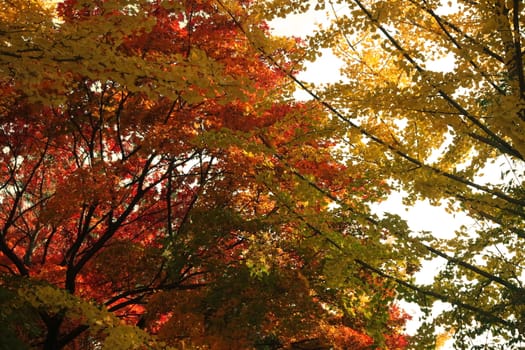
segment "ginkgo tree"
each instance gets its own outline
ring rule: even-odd
[[[439,259],[445,263],[430,285],[418,285],[412,280],[398,275],[399,270],[372,264],[368,268],[397,283],[406,298],[417,301],[428,314],[414,344],[417,349],[434,346],[436,332],[445,331],[455,339],[455,348],[509,349],[523,346],[525,340],[523,251],[525,203],[523,193],[525,142],[524,124],[525,73],[523,68],[524,38],[524,4],[520,1],[481,1],[459,0],[450,2],[427,0],[334,0],[303,3],[294,1],[266,1],[264,5],[277,10],[269,12],[268,17],[304,12],[309,6],[328,12],[333,21],[307,39],[308,57],[315,58],[323,48],[331,48],[343,63],[340,82],[317,87],[305,84],[290,76],[316,100],[324,105],[344,126],[348,163],[366,162],[389,178],[389,183],[406,192],[405,204],[409,205],[423,199],[442,206],[452,213],[467,213],[476,224],[471,227],[462,227],[449,239],[438,239],[426,232],[410,232],[396,216],[388,215],[389,222],[369,216],[370,225],[381,226],[396,238],[388,244],[404,247],[399,253],[425,260]],[[439,316],[429,317],[434,301],[444,302],[448,305]],[[254,45],[264,51],[263,43],[254,39]],[[448,62],[447,67],[439,67],[436,62]]]
[[[382,173],[362,162],[348,166],[340,150],[341,124],[326,113],[317,102],[300,103],[291,101],[292,86],[285,75],[300,69],[303,50],[295,39],[270,37],[257,2],[243,1],[64,1],[51,8],[50,2],[10,0],[1,5],[0,106],[0,335],[9,348],[76,349],[203,348],[224,349],[331,348],[406,348],[407,340],[402,333],[407,315],[396,306],[394,286],[379,274],[365,267],[392,263],[399,253],[382,244],[391,234],[375,227],[363,215],[370,201],[382,199],[389,190]],[[259,35],[271,60],[252,44],[247,32]]]

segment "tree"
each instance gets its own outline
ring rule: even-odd
[[[55,12],[38,1],[10,1],[4,5],[0,33],[5,46],[0,52],[2,93],[0,115],[0,272],[1,334],[11,348],[75,349],[104,348],[117,349],[179,347],[228,348],[301,348],[330,346],[367,348],[384,344],[395,350],[407,345],[401,329],[407,316],[395,307],[392,287],[382,277],[358,267],[339,270],[338,261],[377,252],[374,263],[394,258],[380,243],[380,231],[364,236],[365,224],[347,210],[348,206],[365,208],[369,198],[381,198],[389,188],[375,173],[343,165],[335,149],[338,126],[314,103],[297,103],[290,100],[291,87],[280,69],[276,69],[246,38],[245,30],[267,35],[267,28],[247,1],[229,2],[228,12],[214,1],[65,1],[58,4]],[[301,69],[295,58],[301,52],[294,39],[270,38],[273,61],[289,70]],[[343,209],[325,198],[349,192]],[[351,256],[339,248],[343,245],[355,247]],[[237,16],[246,15],[239,28]]]
[[[422,327],[416,349],[434,342],[434,331],[442,327],[455,338],[455,348],[513,348],[523,346],[525,321],[523,311],[523,217],[524,118],[525,74],[523,68],[523,5],[521,1],[457,1],[447,4],[443,1],[409,0],[390,1],[354,0],[350,1],[316,1],[316,9],[328,9],[334,21],[309,39],[310,57],[314,57],[319,48],[332,48],[344,63],[341,82],[324,87],[312,88],[296,81],[341,121],[348,141],[348,157],[370,164],[406,193],[405,204],[414,204],[418,199],[445,206],[451,213],[466,212],[477,224],[473,227],[463,227],[450,239],[437,239],[424,232],[414,233],[399,225],[399,218],[390,216],[390,223],[370,217],[370,223],[381,226],[396,237],[395,246],[402,245],[401,254],[422,259],[444,259],[446,266],[437,274],[432,285],[419,285],[382,266],[370,264],[368,268],[396,282],[406,298],[418,301],[427,312],[437,299],[451,306]],[[299,2],[289,1],[282,7],[288,12],[305,10]],[[436,61],[448,59],[449,65],[445,69],[436,66]]]

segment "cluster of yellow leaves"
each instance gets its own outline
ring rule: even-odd
[[[461,228],[453,239],[441,241],[423,233],[413,234],[414,240],[401,233],[409,231],[385,222],[385,230],[398,235],[394,246],[413,246],[399,253],[415,255],[414,260],[423,259],[429,252],[448,260],[447,266],[437,278],[428,295],[441,295],[443,300],[450,300],[450,295],[457,295],[455,309],[433,323],[455,327],[455,333],[437,337],[438,346],[448,336],[455,337],[458,348],[466,347],[467,341],[482,334],[502,334],[500,341],[507,346],[521,345],[524,320],[521,303],[509,295],[523,293],[522,282],[523,270],[520,260],[522,249],[517,245],[523,240],[525,143],[525,71],[523,67],[525,18],[522,3],[518,1],[456,1],[452,2],[421,0],[341,0],[332,2],[316,1],[311,6],[321,10],[327,8],[333,22],[309,38],[309,58],[317,56],[319,48],[331,48],[343,63],[341,81],[310,90],[343,124],[345,145],[341,147],[349,164],[366,165],[366,171],[380,174],[408,193],[404,202],[411,205],[419,199],[429,200],[433,205],[448,202],[450,211],[468,213],[480,228]],[[295,1],[273,1],[272,5],[283,7],[285,12],[304,11]],[[394,263],[390,262],[393,275],[401,276]],[[335,267],[330,267],[329,275],[337,276]],[[465,315],[458,315],[457,309],[466,310]],[[492,176],[483,178],[486,169]],[[282,14],[274,9],[274,17]],[[423,240],[430,246],[421,245]]]
[[[7,81],[15,78],[19,87],[25,91],[33,101],[47,102],[58,104],[64,101],[65,96],[77,76],[88,77],[95,81],[113,81],[131,91],[145,93],[154,98],[161,96],[177,98],[183,90],[183,97],[189,104],[197,103],[208,97],[215,98],[222,95],[224,102],[242,98],[249,85],[224,73],[224,67],[203,51],[193,47],[188,57],[182,54],[162,55],[145,53],[142,57],[123,53],[121,47],[129,35],[150,32],[156,23],[151,16],[145,17],[140,10],[142,6],[148,7],[148,1],[114,1],[104,2],[103,9],[87,7],[85,3],[79,5],[80,11],[104,11],[107,16],[88,16],[84,19],[72,22],[68,20],[62,21],[55,15],[52,6],[45,6],[39,1],[28,1],[15,0],[7,3],[0,25],[0,39],[3,43],[3,48],[0,52],[0,62],[3,67],[0,71],[0,79]],[[112,10],[120,12],[119,16],[111,15]],[[154,90],[151,83],[145,84],[144,81],[154,82]],[[134,7],[135,11],[129,10],[129,6]]]
[[[18,296],[21,303],[26,303],[35,309],[42,309],[49,313],[64,313],[81,324],[89,326],[89,332],[96,335],[104,334],[102,345],[104,349],[111,349],[122,350],[152,348],[166,348],[163,343],[158,342],[150,335],[146,332],[136,327],[124,324],[121,320],[101,306],[97,306],[80,298],[74,296],[61,289],[51,285],[26,283],[26,285],[18,290]]]

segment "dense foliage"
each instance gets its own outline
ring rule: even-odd
[[[69,0],[58,3],[54,9],[44,1],[10,0],[0,4],[0,228],[0,339],[7,349],[132,349],[151,348],[276,349],[280,348],[403,349],[408,341],[401,333],[407,316],[395,305],[395,286],[368,266],[392,266],[399,253],[382,244],[391,234],[371,224],[366,215],[369,202],[383,198],[389,189],[381,172],[363,162],[346,162],[346,153],[339,149],[342,126],[315,102],[295,102],[290,98],[293,86],[286,76],[302,68],[298,58],[307,52],[293,39],[271,37],[260,15],[259,2],[100,0],[88,2]],[[264,55],[252,41],[264,42]]]
[[[307,40],[312,57],[323,48],[330,48],[343,62],[341,81],[324,87],[301,86],[342,122],[348,145],[348,156],[368,164],[389,178],[389,183],[406,192],[405,203],[412,204],[421,199],[444,206],[452,213],[467,213],[475,224],[458,230],[450,239],[438,239],[426,232],[412,232],[401,226],[383,227],[397,237],[394,245],[404,245],[404,254],[426,260],[437,260],[445,262],[430,285],[417,285],[414,281],[399,276],[397,271],[374,266],[399,286],[406,298],[416,301],[429,313],[414,342],[414,348],[434,347],[435,333],[444,331],[455,338],[455,349],[510,349],[524,347],[524,319],[523,251],[525,203],[523,182],[525,149],[524,128],[525,75],[523,66],[525,9],[521,1],[482,1],[460,0],[449,2],[434,0],[336,0],[311,2],[318,11],[327,11],[333,21]],[[288,13],[306,11],[304,3],[290,0],[271,15],[283,16]],[[430,311],[437,300],[447,305],[439,316],[430,318]],[[267,1],[266,5],[273,9],[272,4],[282,5],[284,1]],[[441,229],[436,222],[436,233]]]

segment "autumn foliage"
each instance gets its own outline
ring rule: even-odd
[[[407,316],[395,306],[393,288],[379,277],[354,265],[352,256],[342,260],[341,243],[380,249],[372,236],[365,237],[363,223],[347,221],[345,208],[363,206],[366,199],[381,198],[388,189],[383,181],[344,164],[333,149],[335,124],[316,103],[292,102],[286,73],[276,68],[253,46],[231,14],[242,15],[244,29],[268,35],[266,24],[249,15],[251,1],[228,1],[228,11],[214,1],[67,1],[58,3],[55,12],[36,1],[17,1],[3,13],[0,34],[7,46],[1,50],[0,101],[0,310],[1,335],[12,348],[75,349],[124,349],[158,347],[233,349],[322,348],[361,349],[376,348],[403,349],[407,341],[401,333]],[[301,69],[294,57],[302,50],[294,39],[274,38],[273,58],[289,70]],[[339,211],[329,197],[346,194],[346,206]],[[329,235],[343,232],[339,244]],[[338,262],[346,265],[344,272],[333,269]]]
[[[311,18],[329,18],[307,38],[309,57],[313,59],[329,50],[339,59],[337,79],[324,85],[303,83],[291,74],[299,86],[341,121],[340,133],[345,134],[347,157],[359,164],[367,164],[370,172],[380,173],[399,189],[405,206],[435,205],[437,213],[449,214],[454,227],[447,227],[431,213],[410,217],[412,224],[426,229],[417,232],[398,215],[384,214],[381,221],[358,208],[357,212],[369,218],[368,225],[381,227],[392,236],[386,242],[399,256],[386,263],[362,259],[363,265],[396,284],[403,298],[417,302],[424,314],[423,321],[410,345],[415,349],[440,348],[446,343],[456,349],[516,349],[525,347],[525,336],[523,242],[525,238],[525,165],[525,71],[524,67],[525,21],[523,1],[497,0],[343,0],[325,1],[267,0],[267,18],[299,14]],[[420,274],[421,280],[411,278],[404,273],[418,268],[423,260],[429,268]],[[315,66],[333,72],[332,68],[321,59]],[[392,207],[393,212],[404,214]]]

